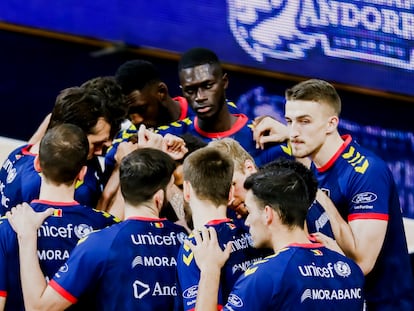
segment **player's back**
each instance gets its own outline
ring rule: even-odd
[[[387,228],[385,238],[374,267],[366,276],[365,295],[368,302],[379,305],[376,309],[381,308],[387,309],[386,305],[397,306],[401,310],[409,310],[414,308],[414,284],[405,236],[402,216],[397,188],[391,172],[384,161],[367,149],[362,147],[352,140],[352,136],[346,135],[344,147],[339,156],[321,171],[312,166],[319,183],[319,187],[325,190],[344,219],[349,222],[356,220],[361,221],[368,220],[387,221]],[[331,226],[326,214],[320,205],[314,203],[309,210],[307,217],[307,224],[309,232],[319,231],[329,236],[333,237]],[[409,306],[404,309],[404,305]]]
[[[232,220],[228,219],[210,221],[206,226],[209,227],[214,227],[217,233],[219,243],[222,247],[232,240],[232,251],[222,270],[222,276],[220,280],[220,286],[218,298],[219,304],[225,302],[234,284],[239,277],[253,263],[260,260],[272,252],[269,250],[260,250],[252,248],[252,242],[250,234],[246,231],[244,227],[237,226]],[[176,303],[175,310],[190,310],[194,309],[196,300],[198,283],[200,276],[200,272],[195,262],[192,251],[187,246],[183,246],[180,250],[177,262],[177,270],[179,282],[179,295]],[[195,244],[194,238],[190,236]]]
[[[294,244],[280,250],[275,254],[251,266],[237,282],[224,309],[229,310],[311,310],[353,311],[363,310],[363,290],[364,276],[359,267],[351,260],[340,254],[326,248],[319,244]]]
[[[169,310],[173,308],[174,298],[176,294],[176,257],[180,246],[186,235],[185,229],[165,219],[153,219],[134,217],[126,220],[119,224],[92,234],[76,247],[66,264],[67,269],[56,274],[50,285],[58,291],[63,297],[72,297],[74,303],[83,293],[93,291],[98,310]]]
[[[101,229],[119,222],[119,220],[109,214],[80,205],[76,201],[67,203],[35,200],[31,204],[32,208],[37,212],[43,211],[49,208],[55,208],[54,214],[46,219],[38,231],[38,243],[37,247],[39,260],[42,271],[47,279],[50,279],[66,261],[69,255],[80,239],[95,230]],[[0,292],[7,295],[5,310],[10,310],[15,311],[24,310],[22,292],[20,282],[20,272],[17,236],[5,218],[0,222]]]

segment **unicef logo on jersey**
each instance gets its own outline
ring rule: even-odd
[[[83,238],[89,234],[93,231],[93,228],[90,226],[86,224],[80,224],[76,226],[75,225],[74,232],[75,234],[78,239],[79,239]]]
[[[414,33],[412,29],[414,2],[410,1],[382,1],[374,5],[372,0],[319,0],[280,0],[260,1],[228,0],[228,22],[231,30],[239,45],[252,57],[260,62],[264,61],[265,57],[284,60],[305,59],[310,49],[320,50],[322,54],[331,57],[364,61],[375,62],[382,65],[410,70],[414,70]]]
[[[339,261],[334,264],[334,269],[336,273],[340,276],[344,277],[348,277],[351,273],[351,269],[347,262]]]

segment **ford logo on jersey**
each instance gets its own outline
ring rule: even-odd
[[[242,302],[241,298],[234,294],[230,294],[228,298],[228,302],[232,305],[236,307],[242,307],[243,305],[243,300]]]
[[[252,57],[258,61],[263,62],[266,57],[285,60],[303,59],[311,49],[320,51],[325,55],[330,57],[372,62],[386,66],[395,67],[414,71],[414,34],[412,27],[414,3],[410,1],[378,1],[376,5],[370,0],[326,0],[322,1],[304,0],[245,1],[239,0],[228,0],[228,22],[231,30],[239,45]]]
[[[356,195],[352,198],[352,202],[356,204],[367,204],[373,202],[377,199],[377,195],[371,192],[363,192],[365,193],[360,193]]]
[[[199,285],[195,285],[191,287],[186,289],[182,294],[183,298],[189,299],[194,298],[197,296],[198,286]]]

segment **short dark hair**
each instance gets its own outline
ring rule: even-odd
[[[65,184],[69,185],[74,182],[82,167],[86,165],[89,148],[88,138],[82,129],[75,125],[67,123],[58,125],[48,130],[43,137],[40,143],[39,152],[39,159],[42,173],[49,182],[59,185],[60,184]]]
[[[182,69],[195,67],[200,65],[209,64],[217,65],[217,67],[221,67],[221,65],[218,56],[212,51],[208,49],[200,47],[197,47],[190,49],[183,54],[182,55],[179,61],[178,68],[179,73]]]
[[[175,161],[167,154],[159,150],[150,148],[144,148],[133,151],[129,154],[121,161],[120,170],[120,189],[125,201],[133,205],[137,205],[147,201],[160,189],[166,190],[166,187],[170,181],[175,168]]]
[[[341,100],[334,86],[327,82],[323,80],[315,79],[308,79],[310,80],[303,81],[297,84],[291,88],[286,90],[285,93],[286,100],[298,100],[313,101],[326,104],[333,108],[336,114],[339,116],[341,112]]]
[[[141,90],[150,83],[157,82],[161,81],[159,73],[155,65],[148,61],[140,59],[135,60],[131,60],[124,63],[118,68],[115,74],[115,78],[121,87],[124,94],[129,95],[132,91],[137,90]]]
[[[309,203],[309,207],[313,203],[316,197],[316,193],[318,188],[318,183],[316,178],[313,172],[306,167],[306,166],[299,162],[291,159],[283,158],[279,158],[267,163],[259,168],[260,171],[272,171],[277,170],[281,168],[287,168],[291,169],[300,175],[303,179],[305,183],[306,183]]]
[[[48,127],[49,129],[59,124],[66,123],[70,123],[79,126],[87,135],[92,134],[99,118],[104,118],[109,124],[108,115],[105,104],[106,98],[99,90],[76,87],[71,87],[61,91],[57,97],[51,116],[50,122]]]
[[[114,77],[110,76],[104,76],[100,77],[93,78],[83,83],[81,87],[88,89],[94,89],[100,91],[107,99],[105,103],[107,116],[105,118],[111,126],[111,131],[110,135],[113,137],[120,131],[122,122],[126,119],[127,115],[128,107],[125,95],[122,92],[121,86],[117,83]]]
[[[258,205],[263,207],[268,205],[278,213],[281,219],[282,223],[290,227],[298,227],[303,228],[309,206],[309,190],[304,179],[295,170],[290,167],[281,167],[274,170],[261,170],[251,175],[245,180],[244,184],[245,190],[251,190]]]
[[[229,193],[232,183],[234,164],[232,159],[224,153],[214,148],[208,146],[194,151],[184,160],[183,169],[184,180],[190,182],[191,185],[197,196],[201,199],[210,201],[214,204],[219,205],[223,204],[227,205],[229,197]]]

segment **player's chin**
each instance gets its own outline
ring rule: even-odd
[[[292,146],[292,155],[297,158],[304,158],[309,156],[309,152],[305,149],[304,148],[300,148]]]

